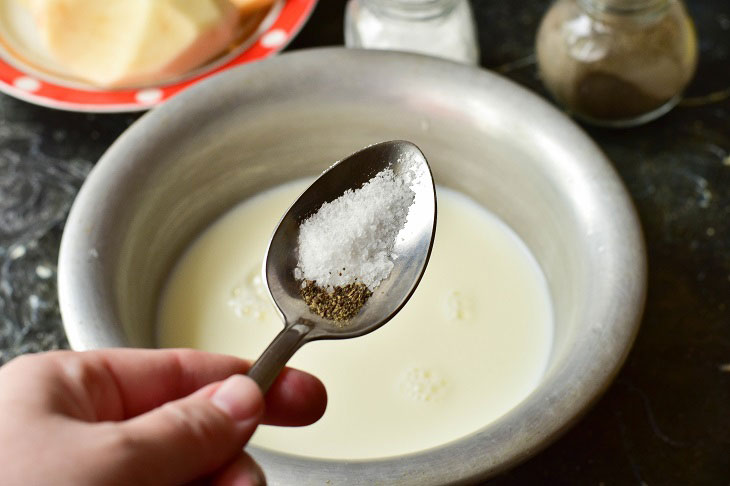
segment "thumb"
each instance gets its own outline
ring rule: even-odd
[[[214,471],[241,453],[243,447],[253,433],[263,415],[264,401],[262,393],[254,381],[244,375],[233,375],[223,382],[209,385],[187,397],[174,401],[120,424],[124,438],[128,470],[133,476],[136,484],[176,484],[188,482]]]

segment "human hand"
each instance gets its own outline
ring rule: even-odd
[[[258,386],[244,374],[250,363],[234,357],[189,350],[156,350],[110,349],[86,352],[64,351],[22,356],[0,368],[0,482],[9,485],[105,485],[182,484],[200,480],[221,484],[252,485],[265,482],[260,469],[242,450],[259,423],[293,426],[311,424],[322,415],[326,406],[326,393],[320,380],[303,372],[288,368],[281,374],[264,399]]]

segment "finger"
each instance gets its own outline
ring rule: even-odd
[[[138,395],[141,401],[149,400],[152,407],[161,404],[155,398],[157,392],[173,386],[174,375],[161,385],[152,386],[145,372],[137,372],[135,360],[130,360],[127,372],[142,378],[133,391],[131,381],[125,374],[115,373],[115,369],[124,367],[126,359],[138,354],[129,350],[107,350],[90,352],[57,351],[21,356],[0,369],[3,382],[3,391],[12,389],[11,394],[3,393],[0,400],[23,396],[23,407],[38,412],[59,414],[90,422],[113,420],[121,420],[130,416],[124,409],[137,406],[133,401],[126,400],[126,390]],[[148,373],[156,367],[150,367],[142,370]]]
[[[269,425],[286,426],[302,426],[314,423],[323,415],[327,404],[327,395],[325,387],[319,379],[305,372],[290,368],[285,368],[279,375],[270,389],[265,396],[266,407],[262,423]],[[215,387],[206,387],[196,393],[209,397],[214,393]]]
[[[210,483],[215,486],[262,486],[266,484],[265,476],[259,465],[246,453],[242,453],[232,462],[225,466],[217,473],[213,477]]]
[[[88,421],[123,420],[151,410],[167,402],[184,397],[204,386],[248,370],[249,362],[235,357],[190,350],[107,349],[80,353],[68,351],[45,353],[18,360],[2,369],[5,375],[11,372],[18,374],[33,373],[33,383],[45,383],[43,387],[31,386],[37,394],[58,390],[53,401],[53,410]],[[301,371],[285,368],[266,396],[267,411],[263,422],[275,425],[306,425],[316,420],[322,415],[327,403],[326,391],[318,378]],[[27,385],[27,379],[14,380]]]
[[[327,404],[327,394],[324,386],[320,380],[315,377],[304,372],[292,369],[285,369],[277,378],[265,397],[266,403],[266,412],[265,423],[283,426],[297,426],[308,425],[317,421],[324,414]]]
[[[254,431],[263,414],[264,403],[261,391],[251,379],[242,375],[234,375],[223,382],[211,385],[185,398],[170,402],[161,407],[119,424],[124,461],[133,472],[132,482],[136,484],[175,484],[184,483],[211,473],[238,455]]]
[[[131,418],[168,402],[188,395],[204,386],[227,378],[232,375],[245,373],[250,368],[250,362],[235,357],[185,349],[163,350],[118,349],[81,353],[94,361],[98,360],[112,375],[111,382],[117,386],[123,412],[122,418]],[[305,372],[285,367],[266,396],[266,412],[263,422],[267,424],[295,426],[311,424],[320,418],[324,412],[327,402],[326,390],[320,380]],[[120,417],[107,417],[114,420]]]
[[[103,381],[110,382],[116,386],[122,412],[122,417],[101,417],[101,419],[111,419],[130,418],[153,409],[167,402],[187,396],[205,385],[225,379],[232,375],[245,373],[250,366],[249,362],[235,357],[185,349],[148,350],[144,349],[108,349],[81,353],[84,363],[91,369],[107,371],[108,375],[98,375],[99,387],[103,386]],[[101,399],[111,399],[111,393],[101,394]],[[85,380],[87,389],[96,385]],[[86,373],[95,376],[99,373]]]

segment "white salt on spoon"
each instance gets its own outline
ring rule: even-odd
[[[293,273],[297,279],[314,281],[318,285],[328,289],[358,282],[363,283],[371,292],[389,275],[393,267],[395,238],[405,225],[409,209],[414,201],[415,194],[410,188],[414,175],[411,169],[396,175],[391,168],[386,168],[374,176],[360,188],[347,190],[343,195],[331,202],[324,202],[316,213],[301,223],[298,241],[298,265]]]
[[[325,171],[295,202],[281,220],[271,239],[264,267],[264,273],[269,291],[285,322],[285,326],[248,372],[265,392],[296,350],[307,342],[315,340],[353,338],[373,331],[388,321],[405,305],[420,281],[430,256],[436,224],[436,206],[435,187],[428,162],[420,150],[411,142],[393,141],[373,145],[342,160]],[[308,280],[327,290],[358,283],[372,293],[367,302],[344,326],[335,325],[333,321],[315,313],[302,297],[302,282]]]

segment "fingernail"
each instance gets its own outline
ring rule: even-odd
[[[225,380],[212,396],[211,400],[213,404],[237,422],[258,418],[263,413],[263,399],[261,391],[254,381],[249,378],[242,375],[234,375]]]

